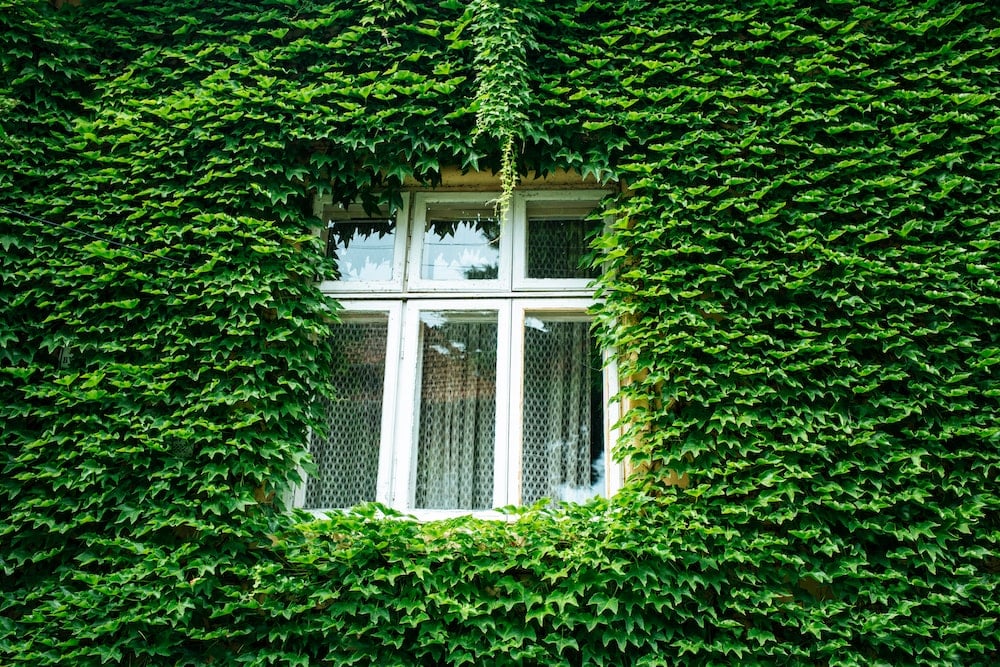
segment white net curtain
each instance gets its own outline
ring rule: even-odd
[[[563,500],[579,500],[603,493],[603,467],[594,464],[603,454],[603,432],[602,375],[599,356],[594,345],[587,321],[561,321],[530,317],[526,318],[525,336],[522,460],[522,504],[531,504],[545,497]]]
[[[362,502],[375,500],[382,414],[387,334],[387,319],[383,317],[369,321],[341,323],[335,330],[337,357],[332,371],[336,395],[333,400],[325,400],[325,428],[313,432],[310,447],[312,458],[318,469],[318,476],[310,479],[306,487],[304,508],[335,508],[350,507]]]
[[[415,507],[425,509],[490,509],[493,505],[493,482],[496,430],[496,355],[498,327],[495,313],[452,313],[428,312],[421,315],[421,368],[419,421],[415,497]]]
[[[413,508],[482,510],[494,508],[494,464],[496,453],[498,324],[496,311],[429,311],[420,313],[417,434],[414,469]],[[546,497],[561,500],[581,500],[603,492],[603,415],[601,362],[587,320],[548,316],[528,315],[524,330],[523,420],[520,503],[529,504]],[[326,429],[313,435],[311,452],[320,474],[306,485],[306,508],[339,508],[375,499],[385,371],[386,321],[366,320],[338,325],[335,336],[340,357],[334,372],[337,398],[326,403]],[[401,395],[400,407],[413,404]]]

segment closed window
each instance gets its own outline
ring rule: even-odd
[[[322,285],[344,305],[343,320],[333,335],[337,355],[331,370],[336,398],[325,402],[325,427],[312,433],[310,450],[318,471],[298,493],[298,505],[315,510],[342,508],[373,500],[426,518],[488,511],[504,505],[533,503],[541,499],[576,500],[615,492],[622,474],[609,455],[617,412],[608,399],[616,392],[615,379],[594,339],[587,311],[592,302],[590,283],[596,275],[586,259],[590,240],[602,223],[591,215],[602,193],[593,191],[518,193],[505,220],[498,219],[489,194],[417,193],[393,217],[371,218],[353,210],[325,209],[327,250],[336,260],[340,276]]]

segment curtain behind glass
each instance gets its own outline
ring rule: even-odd
[[[496,313],[457,313],[428,312],[421,314],[421,376],[415,500],[415,507],[425,509],[488,509],[493,507],[493,484],[496,416],[496,370],[497,328]]]
[[[588,251],[590,238],[595,234],[601,223],[582,219],[529,219],[527,223],[526,277],[545,279],[576,279],[595,278],[600,274],[599,270],[585,265],[584,258]]]
[[[593,470],[603,451],[602,375],[597,352],[586,321],[547,320],[542,316],[529,316],[526,320],[525,336],[522,453],[523,458],[521,503],[530,504],[542,498],[577,500],[600,494],[603,490],[603,470]]]
[[[332,371],[335,396],[332,400],[325,399],[325,428],[311,433],[310,454],[319,471],[317,477],[307,480],[304,508],[347,508],[362,502],[375,500],[381,427],[387,334],[387,321],[384,316],[375,321],[343,323],[335,327],[333,337],[337,354]]]

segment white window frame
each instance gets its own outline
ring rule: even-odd
[[[426,300],[422,299],[408,302],[403,325],[403,351],[400,360],[400,398],[409,409],[399,410],[395,432],[395,449],[394,460],[396,473],[391,506],[416,514],[424,518],[441,518],[478,512],[467,510],[438,510],[419,508],[415,506],[421,377],[422,346],[419,334],[421,313],[439,311],[458,312],[495,311],[497,315],[498,344],[496,359],[494,458],[493,508],[509,504],[504,486],[509,475],[506,451],[509,442],[510,374],[503,370],[510,368],[510,345],[502,344],[510,329],[510,303],[505,300],[491,300],[470,299]]]
[[[402,290],[405,271],[405,253],[409,231],[408,224],[410,218],[408,198],[404,198],[403,206],[398,210],[378,219],[388,219],[394,216],[396,221],[391,279],[386,281],[355,281],[325,280],[320,283],[320,289],[325,293],[336,294],[361,295],[375,293],[397,293]],[[330,229],[341,216],[324,216],[324,212],[330,201],[318,201],[314,207],[314,214],[322,219],[325,226]],[[355,204],[342,209],[344,219],[368,217],[361,205]]]
[[[414,198],[413,211],[405,283],[405,292],[410,293],[472,292],[484,295],[509,291],[513,246],[510,237],[512,222],[510,211],[500,222],[499,259],[498,278],[492,279],[450,281],[421,278],[421,262],[424,249],[423,238],[425,231],[427,209],[434,204],[453,205],[468,204],[470,208],[492,208],[492,203],[500,194],[487,194],[488,199],[480,201],[482,195],[472,197],[467,193],[417,193]]]
[[[525,325],[526,316],[537,314],[589,321],[588,308],[595,303],[588,279],[529,279],[525,277],[527,220],[525,214],[528,201],[561,202],[596,202],[608,193],[603,190],[549,190],[517,193],[507,216],[502,220],[498,279],[447,281],[420,278],[420,255],[428,205],[468,205],[473,208],[490,207],[499,193],[473,192],[415,193],[397,213],[393,280],[384,282],[324,281],[320,289],[338,298],[346,321],[372,312],[386,315],[388,327],[376,501],[426,521],[470,514],[490,519],[506,516],[493,510],[415,508],[416,449],[418,445],[421,352],[420,313],[428,311],[497,311],[496,421],[494,455],[494,508],[518,503],[521,493],[521,450]],[[604,430],[605,496],[612,496],[623,486],[624,466],[612,458],[612,448],[619,434],[620,406],[611,399],[619,393],[618,373],[610,351],[604,350]],[[305,484],[295,491],[294,505],[304,506]],[[343,508],[310,509],[317,516]]]
[[[540,279],[527,277],[527,260],[528,222],[527,211],[529,204],[538,202],[553,203],[565,202],[572,203],[591,201],[595,202],[608,193],[602,191],[586,190],[588,191],[530,191],[514,198],[511,213],[521,224],[511,225],[513,246],[516,250],[513,257],[513,279],[512,286],[514,291],[537,291],[568,290],[579,291],[585,294],[589,292],[590,279]]]

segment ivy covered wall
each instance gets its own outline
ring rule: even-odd
[[[527,665],[858,664],[990,665],[1000,662],[1000,305],[999,14],[990,2],[865,3],[446,0],[442,2],[189,2],[83,0],[79,7],[1,0],[0,5],[0,517],[0,664],[523,664]],[[314,280],[329,270],[310,231],[313,195],[393,204],[408,178],[433,187],[445,166],[502,173],[505,163],[524,173],[568,169],[621,185],[613,228],[596,243],[609,267],[599,282],[601,337],[618,354],[629,410],[620,450],[639,470],[619,497],[581,507],[527,510],[514,522],[383,520],[372,507],[321,524],[286,510],[281,500],[303,459],[314,394],[326,391],[327,337],[338,307],[318,294]]]

